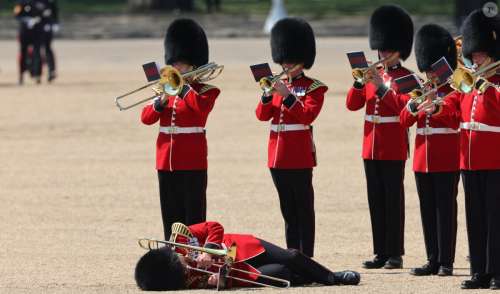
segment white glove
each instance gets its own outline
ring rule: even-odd
[[[59,32],[60,28],[59,24],[57,23],[56,23],[52,25],[52,31],[55,33]]]
[[[39,21],[39,18],[37,17],[30,17],[32,18],[28,18],[26,22],[28,29],[32,29]]]

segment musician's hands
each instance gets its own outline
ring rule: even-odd
[[[433,93],[429,95],[426,100],[417,107],[418,111],[422,111],[428,114],[431,114],[435,112],[436,110],[436,106],[434,102],[433,104],[433,97],[435,97],[435,94]]]
[[[211,254],[205,253],[201,253],[196,259],[197,266],[200,268],[207,268],[213,265],[214,261]]]
[[[273,85],[274,89],[283,97],[286,97],[291,94],[291,93],[287,86],[282,80],[277,80]]]
[[[208,281],[208,285],[213,286],[217,286],[219,278],[219,274],[213,274],[209,277]]]
[[[372,68],[365,73],[365,80],[367,81],[371,81],[377,88],[384,84],[383,78],[381,76],[377,68]]]

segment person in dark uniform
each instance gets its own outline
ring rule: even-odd
[[[188,79],[179,93],[175,96],[161,95],[150,104],[143,108],[141,119],[144,124],[149,125],[159,122],[160,128],[156,146],[156,167],[158,174],[161,209],[165,239],[169,239],[171,232],[171,225],[175,222],[181,222],[188,225],[205,221],[206,215],[207,163],[207,144],[205,132],[206,122],[220,92],[215,86],[201,83],[196,80]],[[209,51],[208,43],[204,30],[194,21],[190,19],[177,19],[168,26],[164,43],[165,51],[165,63],[179,70],[181,74],[208,63]]]
[[[14,11],[15,18],[19,21],[19,41],[20,45],[19,66],[19,75],[18,80],[19,84],[24,84],[24,72],[29,71],[38,84],[42,81],[40,79],[42,70],[41,65],[42,64],[40,50],[43,38],[42,14],[45,6],[41,1],[33,0],[20,0],[15,4]]]
[[[469,246],[471,279],[463,281],[462,288],[467,289],[489,288],[494,289],[500,289],[500,188],[500,154],[498,146],[500,146],[500,76],[498,68],[485,72],[469,93],[454,92],[444,102],[437,114],[444,117],[451,113],[458,112],[460,116],[460,166],[465,196],[466,221]],[[500,60],[500,16],[487,16],[480,10],[476,10],[469,15],[464,22],[461,29],[463,38],[462,48],[464,57],[472,60],[475,69],[480,70],[493,63]]]
[[[57,33],[59,30],[59,17],[58,8],[56,0],[44,0],[45,8],[42,13],[42,20],[43,32],[42,47],[47,64],[48,68],[48,82],[52,82],[56,77],[56,67],[55,56],[51,45],[54,33]]]
[[[357,285],[360,281],[359,273],[352,271],[333,272],[295,249],[286,250],[278,246],[248,234],[224,234],[224,228],[218,222],[206,222],[188,226],[190,238],[179,237],[173,241],[200,247],[218,249],[236,247],[236,254],[231,268],[248,271],[252,273],[230,272],[231,275],[251,281],[269,284],[269,280],[259,278],[259,274],[262,274],[291,281],[292,286],[299,286],[314,282],[326,285]],[[216,271],[210,267],[215,263],[213,256],[207,253],[195,252],[190,253],[183,249],[177,247],[175,251],[168,247],[150,250],[138,261],[135,270],[135,280],[140,289],[148,291],[155,291],[214,288],[218,281],[218,274],[211,275],[188,269],[187,266],[205,268]],[[252,287],[251,283],[230,279],[228,287]]]
[[[394,80],[412,73],[400,64],[400,60],[405,60],[410,56],[413,40],[413,23],[411,18],[405,10],[398,6],[392,5],[383,5],[374,11],[370,20],[369,40],[371,49],[378,50],[379,58],[385,58],[384,69],[372,69],[366,73],[366,83],[356,81],[347,94],[346,105],[349,110],[356,111],[365,107],[363,150],[362,154],[365,171],[373,237],[373,243],[375,258],[363,263],[364,267],[370,269],[383,267],[387,269],[403,268],[402,256],[404,252],[404,220],[405,212],[403,183],[405,162],[407,158],[408,146],[408,138],[406,128],[400,125],[399,118],[400,113],[410,97],[400,93]]]
[[[428,263],[420,267],[412,269],[411,274],[418,276],[434,275],[445,276],[452,275],[455,252],[457,225],[457,200],[459,176],[459,118],[457,113],[452,113],[446,117],[435,118],[431,111],[424,111],[425,107],[423,103],[419,107],[415,101],[411,100],[401,113],[400,119],[403,126],[408,128],[417,123],[413,163],[419,199],[427,259]],[[454,39],[448,31],[439,25],[429,24],[424,26],[416,33],[415,46],[415,53],[419,71],[426,73],[428,79],[436,81],[437,77],[433,75],[431,66],[444,56],[453,71],[457,65],[457,50]],[[446,83],[437,89],[437,97],[444,97],[454,90]],[[424,91],[430,91],[439,82],[434,82],[431,86],[424,89]],[[429,102],[434,97],[428,97]]]
[[[305,75],[303,70],[312,68],[315,57],[315,37],[312,29],[306,21],[296,18],[286,18],[277,22],[271,32],[271,45],[273,61],[279,64],[288,72],[286,79],[276,81],[273,85],[273,90],[262,95],[256,109],[256,116],[261,121],[271,121],[268,151],[268,163],[274,184],[278,192],[281,211],[285,222],[286,242],[288,248],[298,249],[307,256],[312,257],[314,253],[315,223],[313,178],[313,168],[316,164],[315,148],[314,144],[311,124],[318,116],[322,107],[325,93],[329,88],[319,81]]]

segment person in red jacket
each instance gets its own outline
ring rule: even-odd
[[[428,263],[420,267],[412,269],[411,274],[418,276],[434,275],[445,276],[452,275],[455,251],[457,224],[457,201],[459,174],[459,120],[458,113],[452,113],[448,116],[435,117],[432,112],[419,111],[415,101],[410,101],[407,106],[401,112],[400,119],[403,126],[408,128],[417,123],[413,165],[420,204],[421,216]],[[451,68],[455,69],[457,65],[457,52],[454,39],[447,30],[437,24],[429,24],[424,26],[416,33],[415,46],[415,53],[419,72],[425,72],[429,80],[437,80],[431,66],[444,56]],[[444,97],[454,90],[447,84],[436,89],[438,97]],[[423,90],[428,92],[434,85]]]
[[[284,249],[266,241],[247,234],[225,234],[223,226],[216,222],[206,222],[188,226],[189,237],[176,237],[175,242],[201,247],[216,249],[228,248],[236,246],[236,255],[231,268],[248,271],[255,274],[242,273],[234,271],[229,274],[250,281],[265,282],[269,283],[269,280],[265,280],[258,275],[262,274],[291,281],[292,286],[298,286],[314,282],[326,285],[357,285],[360,281],[359,273],[352,271],[333,272],[295,249]],[[215,261],[212,255],[191,250],[190,252],[177,248],[175,252],[169,247],[164,247],[160,249],[153,249],[140,258],[135,268],[135,277],[138,287],[143,290],[174,290],[200,288],[209,288],[217,285],[218,278],[217,274],[210,275],[187,269],[187,265],[194,267],[211,268]],[[233,287],[249,287],[253,285],[245,282],[229,279]]]
[[[315,37],[312,29],[306,21],[296,18],[286,18],[277,22],[271,32],[271,45],[273,61],[281,65],[283,69],[288,71],[286,79],[276,81],[273,85],[273,91],[263,93],[256,109],[256,116],[261,121],[271,121],[268,149],[268,163],[274,184],[279,196],[281,210],[285,223],[287,247],[297,249],[311,258],[314,252],[315,224],[314,199],[314,191],[312,181],[312,171],[316,163],[315,146],[313,141],[312,124],[319,114],[323,105],[324,95],[329,88],[319,81],[306,76],[302,70],[312,68],[315,57]]]
[[[404,252],[404,168],[408,150],[408,143],[407,130],[399,122],[400,111],[405,107],[409,97],[399,92],[394,80],[412,73],[401,65],[400,60],[406,60],[411,52],[413,40],[413,22],[407,12],[398,6],[392,5],[383,5],[375,10],[371,16],[369,36],[371,49],[378,50],[379,58],[389,58],[385,64],[384,70],[375,69],[367,72],[365,85],[356,81],[347,94],[346,103],[348,110],[356,111],[365,107],[364,137],[362,154],[365,171],[373,237],[373,243],[375,259],[363,262],[364,267],[370,269],[383,267],[387,269],[402,268],[402,256]]]
[[[156,169],[158,170],[161,210],[165,238],[169,238],[172,222],[182,222],[189,224],[205,221],[206,217],[207,159],[207,143],[205,133],[205,126],[209,115],[220,92],[219,88],[188,79],[179,94],[175,96],[161,95],[143,109],[141,119],[144,124],[149,125],[159,122],[159,133],[156,146]],[[208,42],[204,31],[195,21],[188,19],[177,19],[168,27],[165,39],[165,63],[176,68],[182,73],[208,63]]]
[[[500,223],[500,154],[499,150],[500,142],[500,93],[498,87],[500,83],[500,73],[492,71],[483,76],[486,80],[479,80],[470,94],[456,92],[447,97],[437,115],[446,116],[452,113],[459,112],[460,118],[460,166],[465,196],[467,231],[468,235],[471,271],[472,279],[462,282],[462,288],[467,289],[487,288],[500,289],[500,231],[498,227]],[[500,59],[500,16],[487,16],[480,10],[476,10],[469,15],[464,22],[461,29],[463,38],[462,48],[464,57],[472,60],[475,68],[479,70]]]

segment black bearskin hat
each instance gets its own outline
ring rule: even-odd
[[[310,69],[314,63],[316,53],[315,38],[314,33],[310,25],[304,20],[297,18],[284,18],[277,22],[273,27],[271,31],[271,45],[273,61],[279,64],[286,63],[303,63],[305,69]]]
[[[472,52],[485,52],[490,56],[497,60],[500,60],[500,16],[498,15],[491,17],[486,16],[481,9],[479,9],[472,12],[465,20],[461,28],[463,38],[463,42],[462,46],[463,56],[469,59],[472,59]]]
[[[185,279],[184,266],[182,265],[176,252],[166,246],[165,248],[151,250],[141,257],[136,266],[135,271],[135,279],[138,286],[141,290],[150,291],[156,291],[177,290],[185,288]]]
[[[417,64],[419,71],[424,72],[431,70],[431,65],[443,57],[445,57],[448,63],[453,70],[457,67],[457,52],[455,42],[453,38],[449,32],[441,26],[434,24],[427,24],[420,28],[415,37],[415,52]]]
[[[413,42],[413,35],[414,31],[412,19],[408,13],[401,7],[394,5],[384,5],[377,8],[372,14],[370,19],[369,36],[370,46],[372,50],[387,50],[399,52],[401,59],[406,60],[410,55]]]
[[[165,63],[170,65],[177,61],[181,61],[194,66],[200,66],[208,63],[208,58],[209,54],[208,43],[204,30],[198,23],[190,19],[177,19],[170,24],[167,30],[164,42],[165,56]]]

